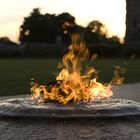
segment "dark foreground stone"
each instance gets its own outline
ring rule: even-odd
[[[29,98],[21,97],[23,98],[17,98],[12,99],[1,100],[0,103],[0,140],[140,140],[140,109],[139,103],[131,101],[125,100],[120,100],[116,99],[105,101],[99,102],[95,102],[91,104],[87,104],[83,103],[78,105],[70,104],[67,106],[49,103],[50,104],[38,104],[34,102],[30,102]],[[44,117],[38,117],[42,115]],[[21,113],[23,115],[18,115]]]
[[[140,138],[140,119],[138,118],[132,117],[134,118],[117,118],[111,119],[113,118],[100,119],[94,118],[86,119],[80,118],[82,119],[44,119],[40,120],[24,119],[12,120],[14,119],[1,119],[0,122],[0,140],[139,140]]]

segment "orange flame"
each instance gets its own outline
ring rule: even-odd
[[[107,98],[113,95],[113,93],[111,90],[111,83],[123,82],[121,81],[124,79],[119,80],[120,78],[118,73],[116,70],[116,78],[114,75],[114,79],[107,85],[97,82],[95,77],[91,80],[91,76],[96,73],[96,70],[92,67],[83,73],[80,71],[84,70],[82,68],[82,62],[88,58],[89,58],[89,52],[88,50],[78,36],[73,36],[73,41],[72,45],[68,48],[68,53],[63,56],[62,61],[63,67],[61,71],[59,73],[56,78],[56,84],[48,85],[50,86],[40,85],[35,82],[31,82],[31,87],[32,99],[34,99],[38,101],[38,102],[51,101],[55,101],[63,104],[67,104],[69,102],[74,101],[72,102],[89,101],[94,101],[92,100]],[[117,78],[118,80],[115,79]]]

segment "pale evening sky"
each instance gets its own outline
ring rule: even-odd
[[[91,21],[95,19],[99,20],[107,26],[110,35],[117,35],[123,38],[125,34],[125,23],[126,9],[126,5],[125,0],[0,0],[0,37],[4,36],[8,36],[11,40],[16,41],[18,40],[19,32],[19,28],[23,21],[23,18],[29,15],[33,8],[37,8],[38,7],[40,8],[42,13],[59,14],[63,12],[68,12],[76,18],[76,23],[85,26]]]

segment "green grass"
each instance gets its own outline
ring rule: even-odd
[[[39,83],[43,83],[44,84],[49,82],[54,81],[55,77],[53,73],[54,71],[54,73],[58,72],[57,65],[59,61],[60,60],[54,59],[33,59],[29,58],[27,59],[0,59],[0,95],[7,95],[20,94],[24,94],[29,93],[29,82],[32,77],[36,79]],[[91,63],[100,73],[99,74],[99,78],[101,81],[108,82],[111,80],[113,74],[114,66],[118,65],[125,68],[127,72],[125,75],[125,82],[128,83],[140,82],[140,61],[139,59],[133,60],[105,59],[100,59]]]

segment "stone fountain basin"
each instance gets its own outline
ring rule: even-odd
[[[118,99],[111,99],[115,101],[109,104],[103,103],[100,107],[100,102],[96,102],[91,105],[92,106],[91,113],[90,112],[86,114],[83,113],[83,110],[88,112],[89,108],[91,108],[89,104],[85,106],[84,103],[82,108],[77,114],[77,110],[72,118],[70,114],[73,111],[71,111],[65,116],[59,113],[59,118],[58,113],[53,115],[47,111],[52,111],[51,107],[50,110],[44,107],[51,105],[50,103],[45,105],[46,104],[38,104],[34,102],[30,102],[29,97],[25,96],[0,97],[0,140],[10,140],[8,139],[17,140],[38,140],[36,139],[44,140],[49,139],[53,140],[57,139],[64,140],[79,140],[83,139],[90,140],[99,140],[103,139],[112,140],[140,140],[140,110],[139,112],[140,105],[139,103],[140,99],[139,92],[140,83],[136,84],[131,84],[119,86],[115,87],[113,91],[114,93],[114,98],[124,98],[130,100]],[[64,108],[62,111],[61,109],[63,106],[60,108],[61,105],[52,104],[52,105],[55,110],[57,106],[59,111],[64,112]],[[67,106],[73,106],[76,111],[80,105],[71,104]],[[43,119],[40,118],[41,116],[40,110],[44,110],[44,115],[45,115]],[[38,118],[40,119],[33,119],[33,111],[35,115],[34,118]],[[66,111],[68,111],[68,107],[65,107]],[[27,104],[24,103],[24,99],[25,100]],[[132,100],[138,101],[138,102],[131,101]],[[28,106],[28,100],[30,103]],[[44,109],[41,109],[43,105]],[[78,114],[81,111],[82,114]],[[90,118],[87,116],[90,114]],[[17,119],[17,115],[20,119]],[[106,115],[108,117],[102,117]],[[31,110],[30,112],[26,110]],[[74,115],[76,116],[74,119]]]
[[[38,103],[35,101],[31,100],[29,96],[25,96],[21,97],[17,96],[12,98],[0,100],[0,117],[3,118],[12,118],[16,117],[27,118],[95,118],[114,117],[133,116],[140,116],[140,103],[134,101],[121,99],[109,99],[99,100],[93,101],[89,103],[85,102],[77,103],[70,103],[66,105],[64,105],[56,103]]]

